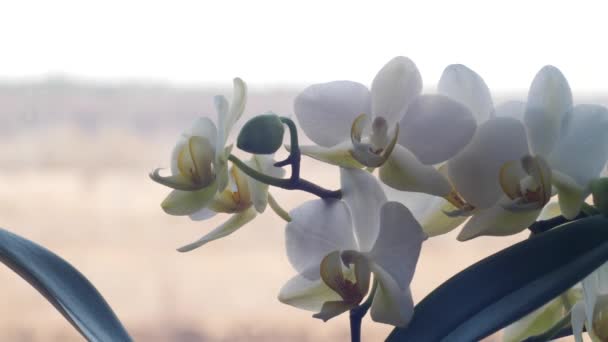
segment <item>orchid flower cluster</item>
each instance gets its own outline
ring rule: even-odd
[[[232,99],[215,96],[216,122],[203,116],[180,136],[172,153],[169,176],[158,169],[149,174],[153,180],[172,189],[161,205],[166,214],[186,216],[197,222],[221,213],[232,214],[228,220],[198,240],[178,249],[184,253],[233,233],[270,208],[285,220],[286,253],[296,273],[281,289],[277,299],[286,304],[315,312],[313,316],[325,321],[350,310],[351,318],[364,315],[369,309],[372,320],[406,329],[415,313],[410,287],[422,245],[428,239],[460,228],[459,242],[483,236],[505,236],[522,232],[538,220],[561,215],[568,221],[598,209],[586,203],[608,160],[608,108],[592,104],[574,104],[572,92],[564,75],[554,66],[544,66],[532,80],[526,102],[510,101],[495,106],[490,90],[482,78],[466,66],[457,64],[446,66],[435,91],[423,93],[422,77],[413,61],[405,57],[396,57],[381,68],[369,86],[354,81],[339,81],[310,85],[295,98],[293,109],[297,122],[270,112],[256,116],[244,124],[235,145],[252,156],[246,162],[232,154],[234,143],[229,140],[231,131],[246,109],[247,87],[241,79],[235,79]],[[608,264],[586,277],[582,284],[506,328],[505,339],[519,340],[542,332],[566,318],[578,340],[584,328],[598,341],[608,341]],[[336,166],[340,171],[340,190],[327,190],[301,177],[300,162],[302,155]],[[310,192],[318,197],[286,211],[271,194],[272,187]],[[274,154],[284,146],[289,155],[285,160],[274,160]],[[314,145],[300,145],[298,135],[303,132]],[[289,143],[284,144],[285,127],[289,135]]]

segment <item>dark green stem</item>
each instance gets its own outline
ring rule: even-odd
[[[291,148],[289,157],[284,161],[291,165],[291,179],[295,181],[300,178],[300,167],[301,155],[299,147],[297,128],[294,122],[290,119],[285,117],[281,117],[280,119],[284,124],[288,126],[290,132]]]
[[[361,304],[355,308],[350,310],[350,324],[351,338],[351,342],[361,342],[361,326],[363,317],[365,316],[371,306],[373,299],[377,289],[378,283],[375,279],[372,288],[369,295],[366,300]]]
[[[300,178],[300,169],[301,153],[299,147],[297,128],[294,122],[290,118],[282,117],[279,119],[286,125],[290,131],[291,148],[289,156],[285,159],[274,164],[275,167],[279,167],[291,165],[291,175],[289,179],[277,178],[264,174],[250,167],[235,156],[231,154],[228,159],[234,163],[239,169],[249,176],[263,183],[277,187],[290,190],[302,190],[316,195],[321,198],[333,198],[340,199],[342,195],[340,190],[333,191],[325,189],[309,181]]]
[[[325,189],[315,184],[303,179],[296,179],[298,180],[277,178],[261,173],[250,167],[234,155],[230,155],[228,159],[238,167],[242,171],[249,176],[266,184],[285,189],[292,190],[302,190],[313,194],[321,198],[333,198],[340,199],[342,195],[341,190],[334,190],[334,191]]]

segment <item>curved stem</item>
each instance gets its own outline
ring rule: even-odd
[[[361,326],[363,317],[365,316],[371,306],[378,284],[377,280],[374,280],[372,288],[366,300],[361,304],[355,308],[350,310],[350,324],[351,338],[351,342],[361,342]]]
[[[249,176],[263,183],[289,190],[302,190],[313,194],[321,198],[333,198],[340,199],[342,195],[341,190],[328,190],[306,180],[302,179],[296,179],[298,180],[277,178],[261,173],[247,165],[237,157],[231,154],[228,159],[238,167],[242,171]]]
[[[292,173],[290,178],[293,180],[298,180],[300,176],[300,167],[301,153],[299,147],[297,128],[294,122],[290,119],[285,117],[281,117],[280,119],[284,124],[288,126],[290,132],[291,148],[290,155],[283,163],[288,162],[291,166]]]

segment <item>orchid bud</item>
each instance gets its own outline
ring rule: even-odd
[[[239,134],[237,141],[237,147],[247,152],[257,154],[271,154],[277,151],[281,146],[283,141],[284,129],[283,125],[280,119],[276,114],[269,113],[254,117],[245,124]]]

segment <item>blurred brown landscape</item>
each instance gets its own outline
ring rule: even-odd
[[[38,82],[0,83],[0,226],[42,244],[71,262],[95,284],[137,341],[348,341],[348,319],[343,316],[325,323],[312,318],[310,313],[281,304],[276,298],[281,287],[294,273],[284,253],[283,221],[269,210],[236,234],[186,254],[177,253],[176,248],[196,239],[227,218],[222,216],[201,223],[166,215],[158,206],[169,190],[149,180],[148,172],[157,167],[167,167],[175,138],[199,116],[215,116],[212,96],[221,93],[228,95],[230,90],[137,83],[97,84],[54,78]],[[83,340],[51,305],[24,281],[5,267],[0,267],[0,341],[78,341]],[[507,238],[481,238],[460,244],[453,233],[426,241],[412,286],[415,302],[452,275],[479,259],[526,237],[525,233]],[[292,101],[300,87],[284,88],[252,88],[244,118],[271,110],[282,115],[290,115]],[[303,175],[328,187],[338,186],[337,170],[308,160],[303,165]],[[392,328],[365,319],[363,328],[365,341],[382,341]],[[273,189],[284,208],[291,209],[310,196],[304,194]],[[590,94],[585,97],[575,97],[577,102],[608,103],[608,96]],[[504,97],[524,97],[515,93]]]

